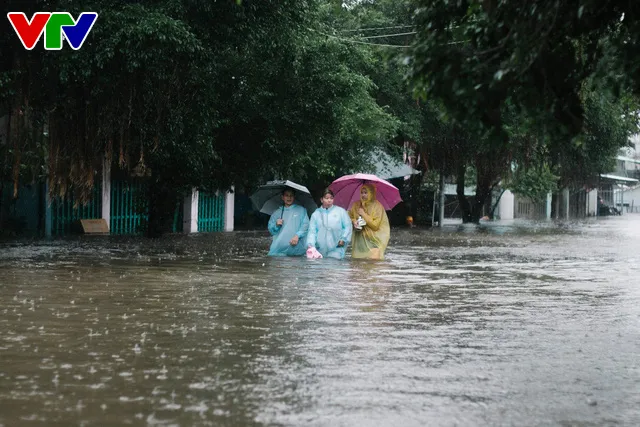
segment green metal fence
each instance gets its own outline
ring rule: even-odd
[[[215,194],[200,192],[198,198],[198,232],[210,232],[223,231],[224,227],[225,196],[224,192],[219,192]]]
[[[133,235],[143,233],[148,221],[147,193],[148,185],[143,180],[125,181],[115,181],[111,182],[110,233],[116,235]],[[60,236],[70,233],[80,219],[98,219],[102,217],[102,193],[100,184],[95,186],[91,198],[87,204],[74,206],[75,201],[70,191],[66,199],[56,198],[51,203],[52,219],[52,235]],[[198,200],[198,232],[215,232],[224,230],[225,195],[223,192],[215,194],[200,192]],[[183,232],[183,215],[184,205],[182,200],[176,204],[172,227],[172,232]]]
[[[148,220],[147,195],[148,185],[144,181],[138,180],[132,181],[112,181],[111,186],[111,199],[110,230],[111,234],[139,234],[143,232]]]
[[[51,203],[52,225],[51,234],[57,236],[62,236],[71,232],[74,226],[79,227],[78,221],[81,219],[98,219],[102,217],[102,199],[101,184],[96,184],[93,189],[90,200],[85,204],[76,203],[72,191],[69,191],[64,199],[60,197],[54,198]]]

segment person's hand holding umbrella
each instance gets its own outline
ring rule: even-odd
[[[286,189],[283,193],[282,198],[283,204],[281,210],[280,218],[276,220],[276,224],[279,228],[280,227],[284,224],[284,221],[282,217],[284,210],[285,207],[288,207],[292,205],[294,201],[295,197],[293,191],[287,190]],[[292,239],[290,243],[295,247],[295,244],[291,243],[294,240]]]
[[[370,217],[362,207],[361,206],[358,210],[359,215],[367,222],[371,222],[371,218]]]

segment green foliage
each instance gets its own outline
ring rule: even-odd
[[[637,130],[637,106],[632,95],[639,92],[637,45],[632,44],[640,37],[636,6],[592,1],[551,2],[536,0],[525,3],[469,0],[456,2],[416,0],[416,35],[408,61],[411,68],[409,77],[416,86],[416,94],[433,103],[441,103],[446,114],[471,137],[455,159],[459,165],[476,165],[478,188],[490,188],[492,180],[513,178],[513,184],[521,193],[534,196],[556,186],[579,186],[590,183],[601,173],[610,170],[615,154]],[[520,166],[512,178],[510,170],[512,163]],[[446,153],[442,145],[435,152]]]
[[[557,191],[557,184],[559,177],[553,173],[547,165],[537,166],[539,167],[528,168],[520,167],[513,176],[510,183],[504,186],[516,194],[532,199],[534,201],[542,201],[546,200],[547,194]]]
[[[627,53],[634,48],[628,42],[637,38],[640,28],[635,19],[637,12],[632,5],[622,6],[612,3],[603,5],[595,1],[548,2],[541,0],[530,1],[524,6],[516,2],[483,2],[471,0],[457,2],[416,0],[417,9],[416,22],[418,30],[411,57],[412,77],[422,95],[441,99],[454,117],[462,122],[467,130],[502,132],[506,123],[501,111],[507,102],[521,115],[535,118],[547,132],[566,141],[585,132],[585,111],[581,96],[584,82],[595,75],[610,90],[619,92],[626,82],[634,90],[640,86],[640,81],[633,81],[636,74],[623,75],[622,70],[635,70],[640,62]]]
[[[0,147],[2,181],[49,178],[52,190],[62,194],[71,185],[85,195],[92,188],[105,155],[125,171],[147,172],[159,192],[175,195],[195,187],[210,191],[236,186],[250,188],[270,178],[288,178],[313,185],[368,166],[372,150],[413,146],[420,159],[417,168],[454,175],[468,184],[474,182],[483,198],[498,180],[513,178],[514,189],[533,196],[557,185],[578,185],[610,167],[610,160],[637,128],[635,97],[637,90],[639,20],[634,8],[594,2],[507,2],[399,0],[354,1],[314,0],[209,1],[205,0],[32,0],[7,0],[2,11],[22,10],[28,14],[39,10],[98,11],[99,18],[82,50],[24,51],[10,29],[0,33],[0,115],[13,120],[8,144]],[[512,178],[511,165],[520,165]]]
[[[421,189],[434,192],[439,190],[440,176],[439,172],[434,169],[430,169],[424,173],[424,175],[421,186]]]
[[[173,191],[184,192],[195,186],[207,190],[223,189],[233,185],[256,186],[260,181],[278,176],[320,180],[357,166],[372,146],[384,144],[394,134],[399,122],[374,100],[376,87],[366,72],[374,68],[375,60],[368,49],[336,42],[317,31],[322,3],[311,0],[212,2],[199,0],[123,1],[60,1],[34,2],[27,14],[47,8],[74,11],[97,10],[99,18],[82,50],[64,49],[58,52],[23,51],[12,33],[3,33],[0,43],[3,55],[11,60],[0,71],[3,112],[14,112],[28,105],[32,113],[21,122],[22,133],[13,128],[11,138],[17,149],[4,154],[3,179],[13,179],[13,162],[22,162],[30,149],[27,136],[41,134],[45,124],[50,136],[43,141],[49,159],[40,156],[36,161],[43,169],[46,163],[53,190],[62,194],[70,184],[86,194],[99,170],[104,153],[123,169],[149,172]],[[10,0],[6,10],[21,10],[16,0]]]

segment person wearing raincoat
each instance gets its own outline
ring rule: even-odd
[[[295,194],[292,189],[285,189],[282,195],[283,207],[275,211],[271,216],[268,225],[268,230],[273,237],[268,256],[301,256],[305,254],[307,246],[306,241],[309,225],[309,220],[306,209],[304,207],[294,204]]]
[[[376,187],[371,184],[365,184],[361,186],[360,195],[360,200],[353,203],[349,211],[349,216],[353,225],[355,230],[352,242],[352,258],[384,259],[384,254],[390,238],[390,227],[387,215],[383,206],[376,198]]]
[[[347,246],[351,240],[352,230],[351,222],[347,213],[343,208],[333,205],[334,194],[330,189],[325,189],[321,198],[322,205],[312,214],[309,226],[309,232],[307,238],[307,247],[315,247],[320,253],[324,257],[343,259],[345,256]]]

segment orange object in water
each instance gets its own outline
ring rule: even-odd
[[[413,218],[412,216],[408,216],[407,215],[406,220],[407,225],[412,226],[413,224]]]

